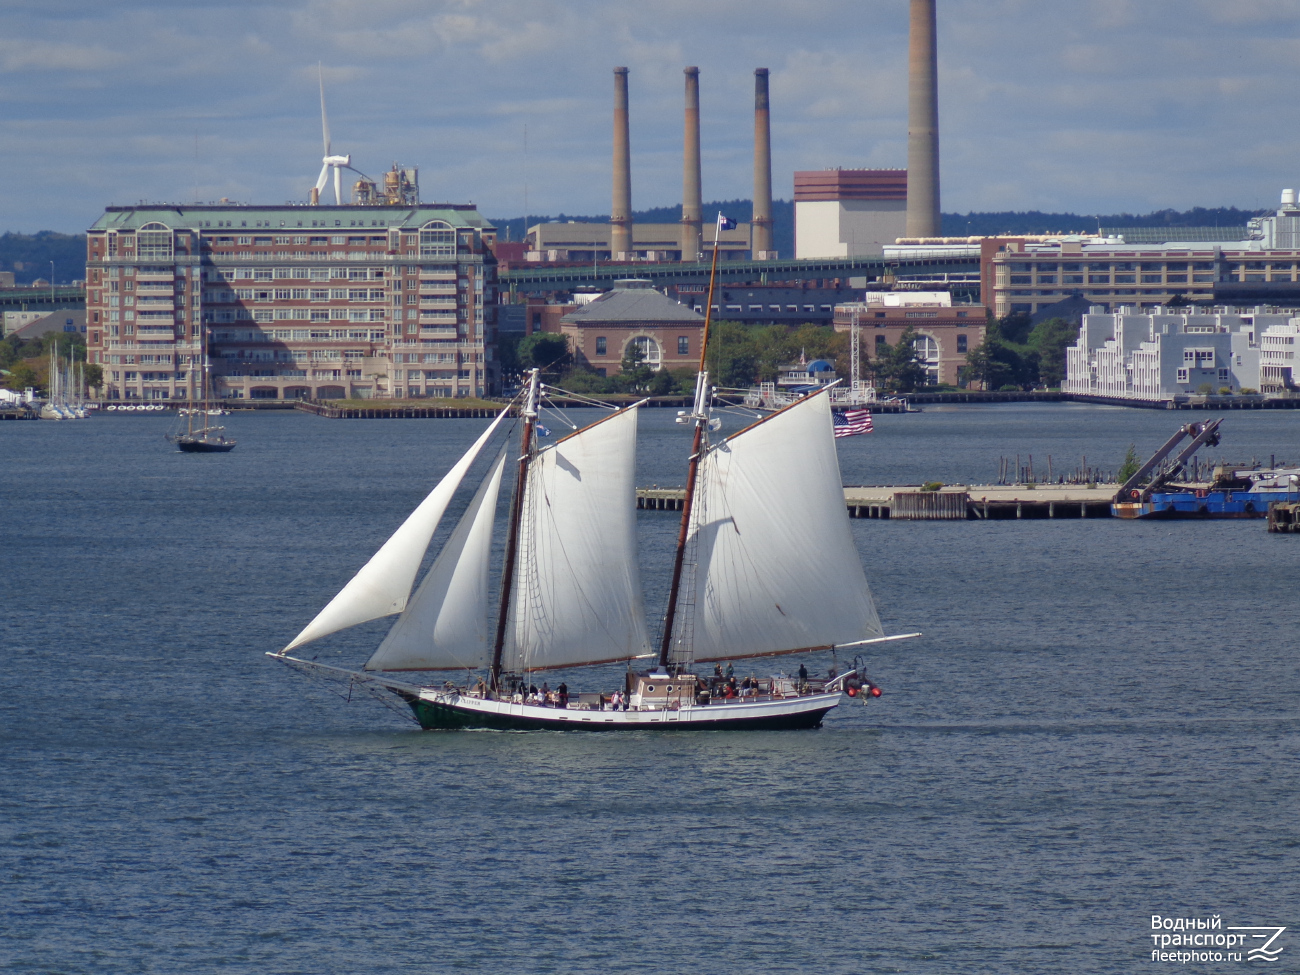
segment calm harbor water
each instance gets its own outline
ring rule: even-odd
[[[887,629],[927,635],[870,655],[881,700],[838,708],[815,733],[428,734],[365,698],[348,703],[264,658],[298,631],[412,508],[486,421],[334,421],[281,412],[228,419],[240,446],[228,456],[179,455],[163,442],[164,416],[0,424],[0,644],[5,676],[0,706],[0,972],[1126,972],[1150,963],[1151,915],[1222,918],[1225,925],[1288,925],[1279,970],[1294,970],[1300,953],[1300,673],[1296,650],[1300,538],[1266,535],[1262,522],[1140,524],[1107,520],[944,523],[852,522]],[[878,417],[876,434],[840,441],[846,483],[990,482],[1002,454],[1116,469],[1129,442],[1148,452],[1195,414],[1062,405],[1004,405]],[[1214,457],[1300,460],[1300,415],[1230,414]],[[665,410],[642,416],[641,484],[679,484],[685,433]],[[648,606],[661,608],[674,515],[640,513]],[[378,623],[320,643],[321,659],[357,666],[384,630]],[[594,690],[619,678],[617,670],[570,676],[571,687]]]

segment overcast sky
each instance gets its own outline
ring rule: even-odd
[[[700,66],[706,200],[751,196],[753,68],[770,67],[775,196],[791,198],[793,170],[833,167],[903,167],[906,163],[906,0],[209,0],[2,0],[0,9],[0,231],[84,231],[108,203],[229,199],[262,204],[304,200],[320,169],[322,151],[316,64],[323,63],[334,152],[351,153],[356,167],[375,177],[394,161],[420,166],[422,199],[475,202],[487,216],[514,216],[528,213],[608,213],[613,66],[630,66],[634,208],[680,203],[683,66]],[[1213,206],[1268,207],[1300,179],[1300,0],[938,0],[943,211],[1030,209],[1091,213]]]

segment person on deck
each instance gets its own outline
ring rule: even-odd
[[[558,706],[562,709],[566,709],[568,706],[568,700],[569,696],[568,691],[567,684],[563,682],[558,687]]]

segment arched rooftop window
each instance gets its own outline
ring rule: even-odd
[[[420,258],[454,257],[456,252],[456,236],[454,228],[445,221],[435,220],[427,223],[420,228]]]
[[[159,222],[151,222],[142,226],[137,235],[137,260],[148,260],[171,261],[174,253],[173,244],[173,235],[171,229]]]

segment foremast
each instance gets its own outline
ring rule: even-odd
[[[715,242],[712,256],[708,297],[706,305],[693,407],[690,417],[694,424],[693,440],[689,459],[681,522],[674,557],[673,568],[659,656],[659,668],[665,671],[670,664],[671,650],[685,557],[698,478],[699,463],[704,444],[704,435],[707,424],[710,393],[706,361],[719,251],[718,242],[724,218],[720,212],[715,227]]]
[[[494,693],[499,690],[504,645],[512,590],[517,566],[519,532],[522,519],[525,490],[532,453],[532,445],[538,412],[539,390],[539,369],[534,369],[530,372],[528,393],[523,412],[523,428],[517,478],[511,506],[501,583],[500,602],[491,665],[489,686]]]

